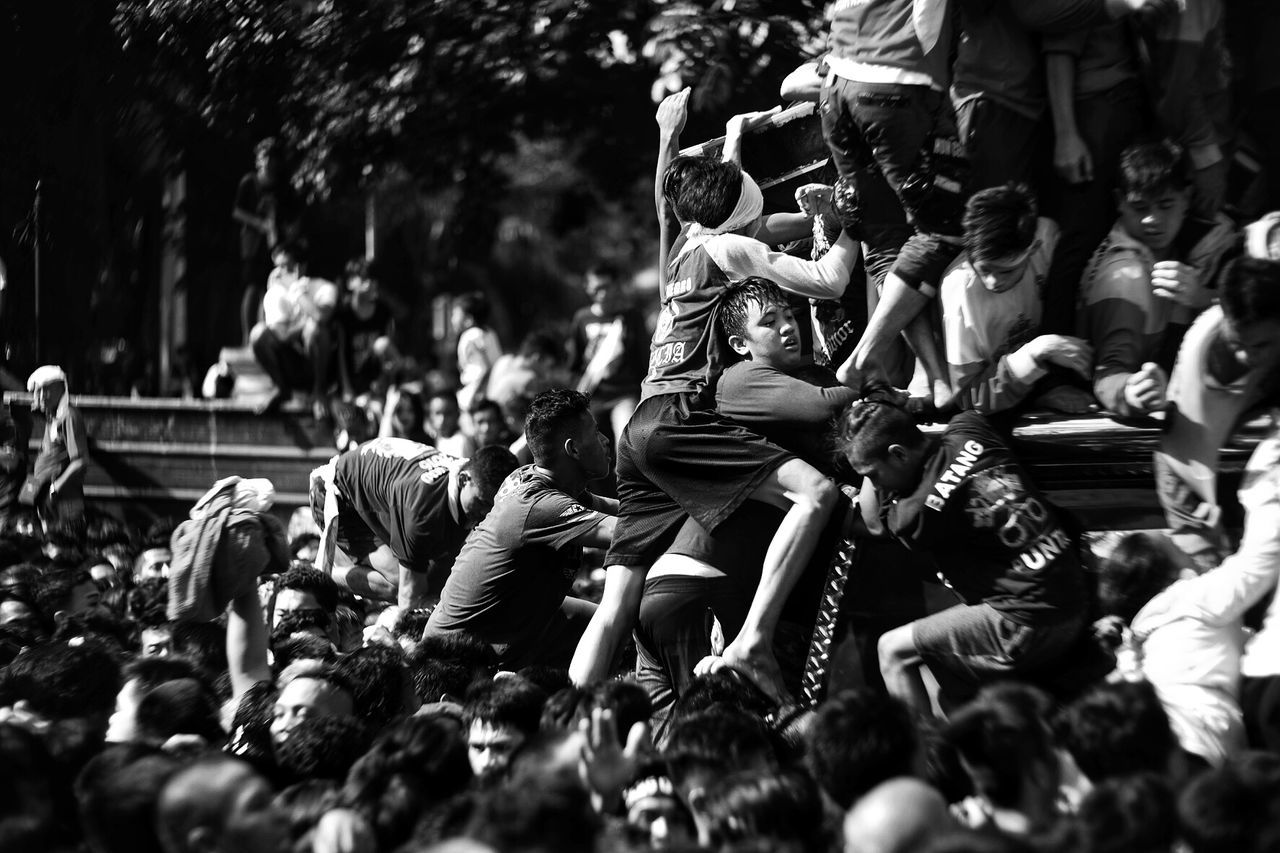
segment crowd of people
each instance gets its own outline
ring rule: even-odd
[[[1273,417],[1241,476],[1237,527],[1218,488],[1219,453],[1242,421],[1280,405],[1280,214],[1251,209],[1227,176],[1246,126],[1274,162],[1266,106],[1280,81],[1265,50],[1280,17],[1258,4],[1185,0],[854,0],[832,4],[829,53],[786,78],[783,97],[818,101],[833,180],[796,189],[797,211],[766,212],[762,189],[738,162],[753,115],[731,119],[720,156],[679,155],[689,91],[669,95],[657,109],[660,306],[650,329],[616,268],[593,267],[568,335],[531,334],[515,353],[503,353],[479,294],[456,301],[457,386],[404,374],[393,318],[367,263],[353,260],[340,284],[306,278],[297,249],[253,193],[272,185],[269,148],[242,200],[255,266],[274,243],[261,321],[246,310],[245,334],[277,390],[266,409],[301,391],[338,426],[338,454],[311,474],[309,506],[281,524],[271,482],[234,476],[218,481],[181,522],[137,532],[83,504],[83,438],[60,370],[42,367],[28,382],[47,423],[36,475],[0,531],[0,767],[0,850],[110,853],[711,850],[882,853],[994,851],[1261,853],[1280,846],[1280,423]],[[1093,538],[1043,490],[1012,447],[1014,420],[1031,407],[1161,425],[1151,468],[1168,527]],[[1246,85],[1227,84],[1227,44]],[[604,577],[597,595],[582,594],[592,568]]]

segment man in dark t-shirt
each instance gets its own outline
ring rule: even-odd
[[[920,673],[925,665],[937,679],[945,702],[964,701],[985,683],[1009,677],[1024,678],[1053,664],[1076,642],[1085,626],[1087,593],[1077,537],[1064,524],[1001,438],[977,412],[957,414],[939,437],[926,437],[889,395],[875,393],[847,408],[839,420],[839,448],[856,472],[866,478],[860,504],[867,529],[884,531],[910,549],[928,552],[938,570],[938,578],[962,600],[961,604],[887,632],[879,641],[880,666],[889,691],[926,714],[931,706]]]
[[[464,545],[427,626],[425,636],[466,633],[492,645],[505,668],[515,669],[535,663],[565,668],[596,606],[568,595],[581,563],[583,546],[607,547],[614,530],[617,503],[590,493],[586,483],[610,473],[609,453],[584,394],[559,388],[541,394],[533,401],[526,424],[526,437],[535,462],[510,474],[497,494],[492,512],[480,523]]]
[[[470,529],[489,512],[499,483],[516,467],[515,458],[504,448],[486,448],[468,460],[455,458],[426,445],[398,438],[378,438],[342,455],[312,474],[312,510],[325,523],[319,567],[356,593],[381,598],[396,598],[403,607],[423,606],[442,582]]]

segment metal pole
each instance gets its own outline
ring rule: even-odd
[[[41,197],[41,181],[37,179],[33,209],[34,261],[34,337],[35,360],[36,364],[42,363],[40,338],[41,280],[41,234],[40,219]]]

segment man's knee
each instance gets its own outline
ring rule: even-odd
[[[830,512],[834,507],[839,495],[838,487],[827,477],[811,465],[798,459],[792,459],[782,465],[778,470],[775,479],[794,505],[801,505],[816,512]]]
[[[265,323],[260,322],[254,325],[250,333],[250,344],[255,354],[259,352],[260,348],[270,345],[277,342],[277,338]]]
[[[877,651],[880,668],[882,673],[903,669],[919,660],[913,637],[912,626],[908,624],[888,631],[881,635],[877,642]]]

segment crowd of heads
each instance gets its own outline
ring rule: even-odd
[[[1279,840],[1280,760],[1273,752],[1245,752],[1215,767],[1181,748],[1158,696],[1146,682],[1097,683],[1069,698],[1013,681],[991,685],[941,720],[923,719],[875,685],[840,687],[795,726],[780,725],[774,704],[746,680],[724,671],[700,676],[679,699],[661,743],[649,737],[650,697],[623,675],[586,689],[571,686],[565,671],[541,667],[499,672],[491,648],[466,637],[419,639],[426,614],[359,600],[302,559],[280,574],[261,577],[260,596],[271,626],[272,678],[235,697],[229,682],[225,625],[168,623],[163,523],[141,532],[104,517],[49,537],[7,529],[0,538],[7,564],[0,572],[0,755],[3,759],[0,848],[17,851],[271,851],[559,850],[885,851],[1264,851]],[[1135,533],[1113,552],[1099,592],[1103,611],[1124,617],[1173,580],[1176,571],[1159,544]],[[565,391],[534,407],[538,435],[572,442],[585,397]],[[859,414],[870,421],[894,407],[869,400]],[[906,438],[887,426],[883,441],[894,447]],[[121,559],[99,556],[111,544]],[[315,535],[297,532],[295,547]]]

